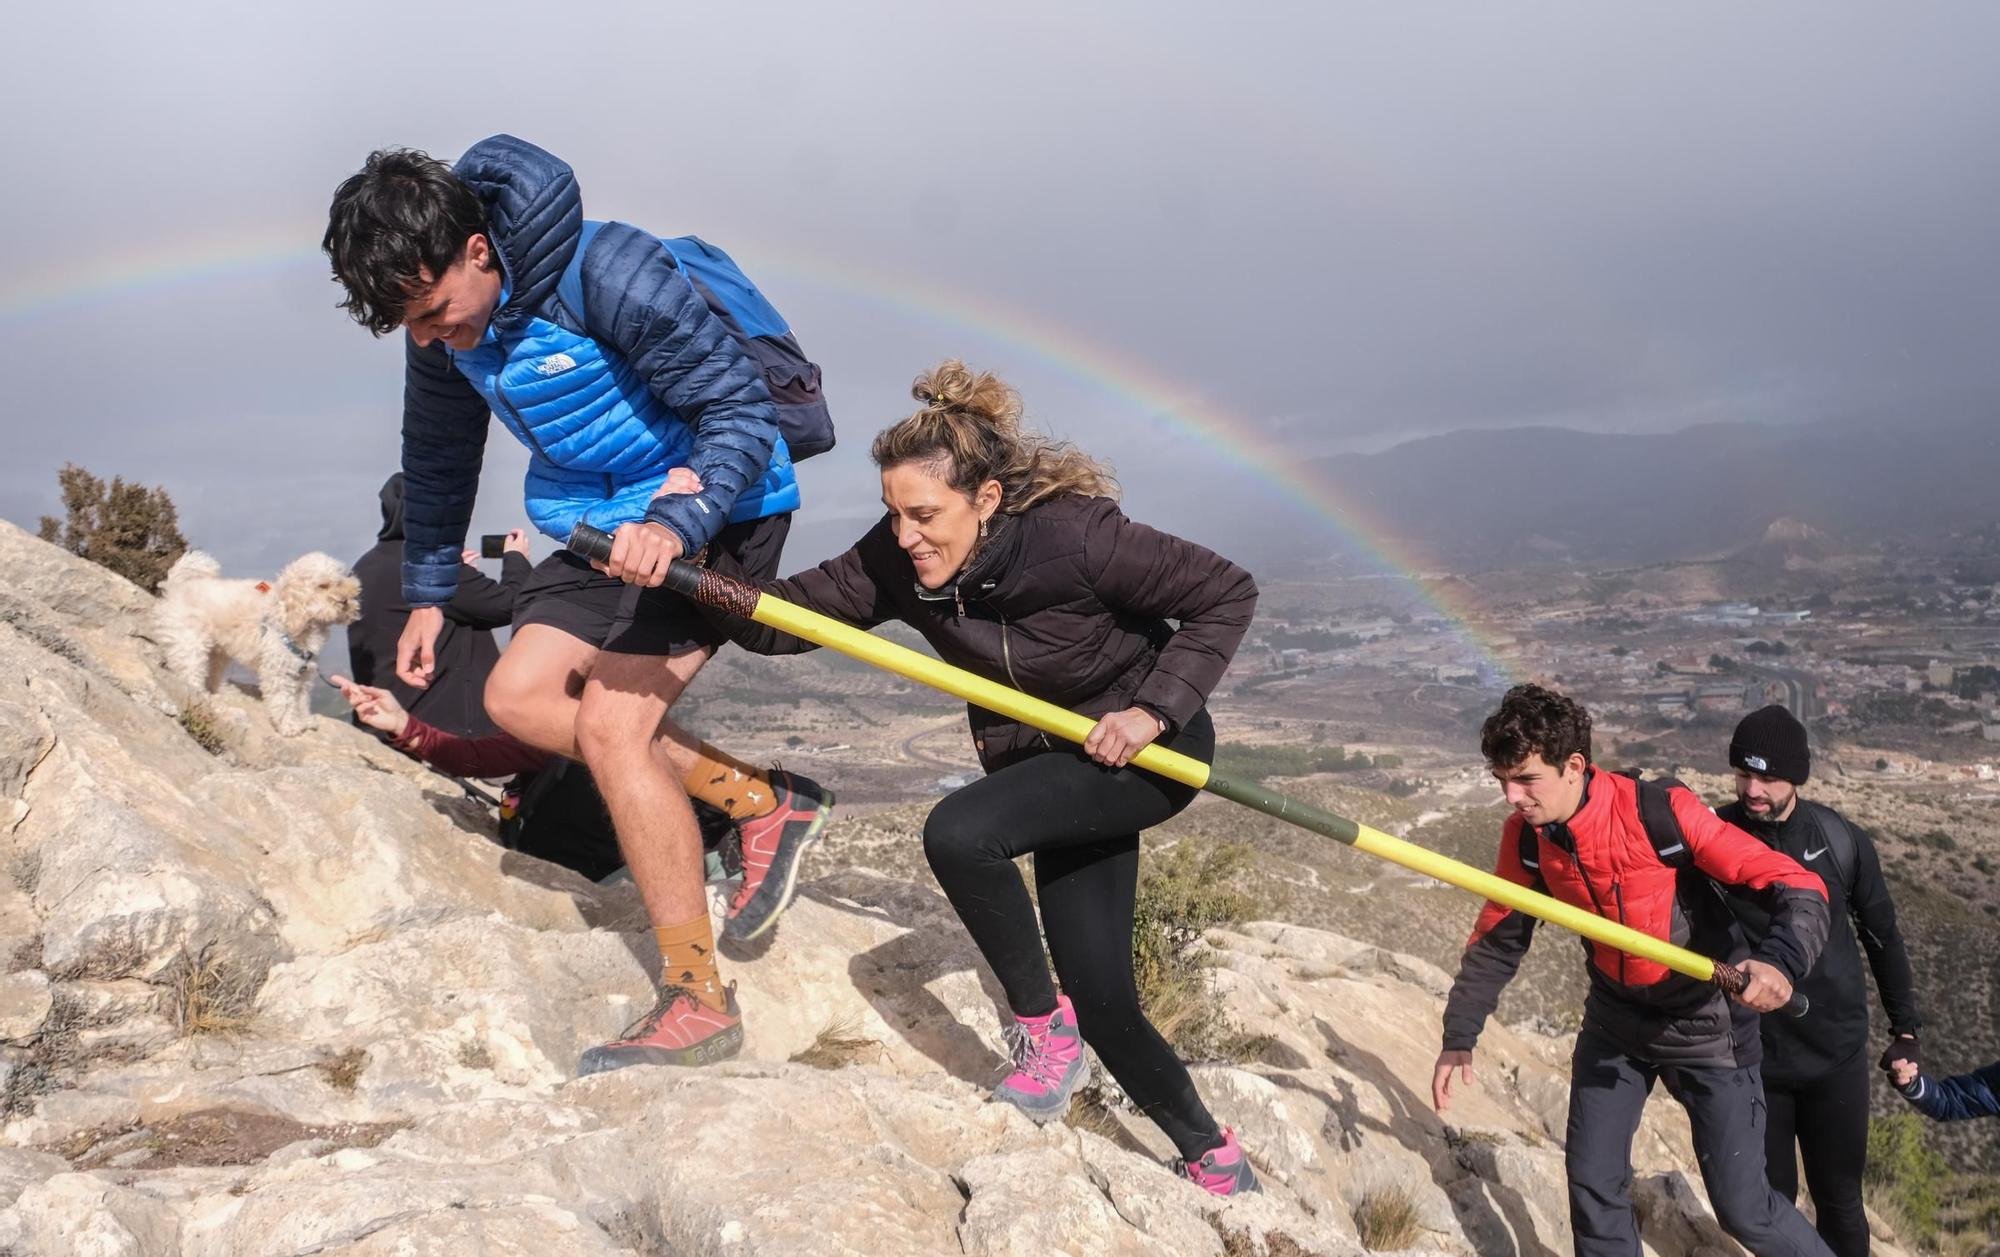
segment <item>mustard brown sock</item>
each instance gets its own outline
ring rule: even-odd
[[[689,796],[714,806],[739,821],[767,814],[777,806],[777,800],[768,771],[749,764],[703,741],[698,748],[696,765],[684,776],[683,783]]]
[[[726,997],[717,968],[711,918],[705,913],[684,923],[653,930],[662,956],[664,983],[685,988],[710,1008],[719,1012],[726,1010]]]

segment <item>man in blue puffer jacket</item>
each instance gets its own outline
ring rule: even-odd
[[[740,824],[745,872],[723,932],[746,939],[765,930],[792,895],[800,853],[822,829],[832,797],[804,777],[754,768],[698,741],[665,718],[670,706],[725,637],[696,607],[659,587],[671,559],[701,555],[754,579],[773,577],[799,493],[762,368],[707,303],[658,237],[621,223],[604,223],[584,247],[582,202],[570,167],[536,146],[503,134],[475,144],[453,168],[413,150],[380,150],[336,191],[324,244],[353,316],[378,335],[408,330],[402,452],[406,491],[403,581],[411,612],[397,650],[397,675],[418,688],[427,683],[444,605],[453,596],[491,414],[531,450],[526,503],[535,526],[561,542],[580,521],[614,533],[614,551],[601,571],[560,550],[533,573],[518,601],[512,640],[485,689],[488,714],[522,741],[585,762],[600,785],[663,952],[662,992],[653,1010],[619,1040],[584,1054],[582,1074],[638,1063],[705,1063],[735,1054],[744,1036],[732,988],[720,983],[703,885],[702,844],[688,795],[720,805]],[[581,311],[558,292],[580,248]]]

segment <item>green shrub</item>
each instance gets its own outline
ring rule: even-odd
[[[1872,1120],[1869,1126],[1867,1163],[1864,1181],[1893,1217],[1900,1237],[1926,1248],[1935,1247],[1939,1235],[1940,1186],[1948,1171],[1943,1156],[1927,1141],[1922,1118],[1911,1111]]]
[[[47,515],[40,518],[40,538],[118,573],[150,592],[157,591],[171,565],[188,547],[178,528],[176,507],[164,488],[149,489],[114,478],[109,485],[79,466],[67,463],[57,475],[66,513],[63,521]]]
[[[1234,1031],[1215,994],[1210,958],[1203,937],[1208,930],[1239,923],[1250,909],[1250,901],[1238,885],[1250,857],[1244,845],[1186,839],[1150,859],[1142,872],[1135,908],[1133,957],[1141,1004],[1150,1020],[1182,1056],[1195,1060],[1214,1059]]]
[[[189,701],[179,713],[179,723],[195,743],[212,755],[222,755],[227,748],[225,729],[209,701],[197,698]]]
[[[1931,829],[1915,837],[1914,841],[1923,846],[1942,851],[1954,851],[1958,844],[1948,833],[1938,829]]]
[[[1232,778],[1260,783],[1270,777],[1300,777],[1323,772],[1334,773],[1365,770],[1378,765],[1365,754],[1348,752],[1340,746],[1299,746],[1280,744],[1225,743],[1219,748],[1216,756],[1219,769]]]

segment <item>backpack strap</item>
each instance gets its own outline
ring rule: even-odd
[[[1835,809],[1807,800],[1801,800],[1811,813],[1828,845],[1834,868],[1841,880],[1843,892],[1850,894],[1854,891],[1854,871],[1858,862],[1858,845],[1852,829]]]
[[[557,300],[575,322],[575,331],[586,333],[582,272],[583,264],[592,240],[604,223],[586,220],[582,223],[577,244],[570,260],[558,281]]]
[[[1674,788],[1686,789],[1683,783],[1671,778],[1644,780],[1634,772],[1626,773],[1635,781],[1638,807],[1643,826],[1658,858],[1667,867],[1679,870],[1692,866],[1692,853],[1685,840],[1685,835],[1672,807],[1669,791]]]
[[[1520,825],[1517,836],[1517,853],[1520,864],[1532,878],[1532,889],[1547,895],[1549,889],[1541,871],[1539,854],[1540,840],[1535,827],[1524,822]]]

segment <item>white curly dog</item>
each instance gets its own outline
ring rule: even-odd
[[[204,552],[190,550],[174,563],[163,584],[155,622],[168,670],[191,686],[210,693],[219,690],[230,659],[254,670],[273,725],[281,735],[298,736],[310,727],[309,699],[317,658],[333,626],[353,622],[360,613],[360,584],[348,566],[321,552],[308,553],[287,565],[274,582],[221,578],[218,561]]]

